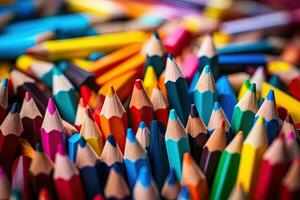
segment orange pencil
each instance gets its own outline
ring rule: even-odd
[[[135,83],[132,94],[130,104],[129,104],[131,120],[132,126],[135,132],[136,132],[141,121],[143,121],[146,123],[147,127],[150,127],[150,124],[153,119],[153,107],[151,102],[146,92],[143,87],[142,83],[140,79],[139,79],[135,81]]]
[[[195,162],[192,157],[189,153],[185,153],[183,157],[182,177],[182,181],[181,182],[182,186],[186,186],[188,189],[192,200],[204,200],[208,199],[208,194],[209,196],[207,182],[205,176]]]
[[[113,134],[114,137],[120,148],[123,153],[124,151],[126,139],[126,131],[128,126],[127,123],[127,114],[122,104],[119,99],[117,94],[115,92],[113,87],[109,87],[106,96],[102,109],[100,113],[100,125],[104,138],[106,139],[109,134]]]

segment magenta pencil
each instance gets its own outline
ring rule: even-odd
[[[189,83],[192,79],[196,72],[198,68],[199,62],[198,58],[195,54],[191,53],[186,55],[183,61],[182,67],[182,71],[187,82]]]

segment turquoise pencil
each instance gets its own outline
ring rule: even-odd
[[[189,115],[190,102],[188,94],[188,89],[186,81],[182,73],[175,60],[171,54],[169,54],[167,60],[165,75],[165,84],[168,96],[169,102],[171,107],[175,109],[181,121],[185,126]]]
[[[74,87],[69,80],[65,77],[61,71],[54,67],[53,72],[53,87],[52,92],[56,103],[62,117],[67,121],[71,123],[74,123],[76,115],[77,108],[78,102],[76,92]]]
[[[278,112],[276,107],[276,103],[275,99],[274,92],[273,90],[270,90],[266,98],[261,106],[255,116],[255,121],[260,117],[264,118],[264,122],[267,132],[269,144],[271,144],[274,139],[277,135],[279,126],[279,121]]]
[[[139,172],[142,167],[146,167],[150,169],[150,167],[146,152],[139,142],[137,140],[134,133],[133,129],[129,128],[127,129],[126,142],[124,153],[124,162],[127,174],[129,184],[132,190],[134,187],[135,183],[136,183]]]
[[[217,99],[217,96],[215,84],[213,76],[211,69],[209,65],[206,65],[203,70],[200,76],[195,89],[193,93],[193,96],[194,102],[201,117],[207,126],[210,118],[214,103]]]
[[[188,140],[188,136],[186,133],[185,129],[179,119],[175,110],[171,109],[169,116],[169,119],[166,131],[165,138],[167,152],[170,168],[174,169],[179,180],[181,180],[182,170],[182,162],[183,156],[185,152],[190,152],[189,142]]]

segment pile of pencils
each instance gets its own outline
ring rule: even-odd
[[[166,199],[193,200],[296,200],[300,197],[300,2],[295,0],[244,0],[240,1],[228,0],[160,0],[5,0],[0,3],[0,103],[0,199],[79,200],[127,199],[146,200]]]

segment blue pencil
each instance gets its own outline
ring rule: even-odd
[[[136,135],[136,137],[139,142],[146,151],[148,153],[149,153],[150,143],[150,132],[146,125],[147,124],[143,121],[141,122],[140,122]]]
[[[180,193],[178,195],[177,200],[190,200],[191,199],[190,196],[188,188],[184,186],[183,188],[182,186]]]
[[[127,174],[128,181],[131,188],[132,189],[133,189],[138,177],[139,172],[142,167],[146,167],[146,168],[150,169],[150,167],[146,152],[141,145],[137,140],[134,133],[133,129],[129,128],[127,129],[126,142],[124,154],[124,162]]]
[[[165,137],[166,147],[170,168],[174,169],[179,180],[181,180],[182,168],[182,162],[183,154],[186,152],[190,152],[188,137],[185,130],[174,109],[171,109],[170,111],[168,124],[167,127]]]
[[[232,117],[233,110],[237,102],[236,96],[230,83],[227,77],[228,76],[222,76],[217,80],[216,84],[218,97],[218,101],[219,101],[226,115],[227,119],[231,119]]]
[[[78,103],[76,92],[74,87],[69,80],[65,77],[61,71],[54,67],[53,72],[53,87],[52,92],[56,103],[62,117],[67,121],[73,124],[76,116],[77,107]]]
[[[176,172],[172,169],[170,169],[170,171],[167,176],[163,186],[161,190],[161,194],[162,198],[167,199],[176,199],[180,191],[181,187],[176,175]]]
[[[177,65],[175,60],[171,54],[169,54],[167,60],[165,75],[165,84],[167,91],[169,99],[170,106],[175,109],[178,114],[179,117],[183,124],[186,125],[187,119],[189,114],[190,102],[188,94],[188,90],[186,81],[180,69]]]
[[[151,122],[150,127],[150,142],[149,155],[149,159],[151,164],[153,177],[157,184],[159,189],[161,189],[166,176],[168,171],[169,171],[169,166],[167,154],[166,150],[165,137],[164,138],[165,129],[164,124],[156,120],[155,120]]]
[[[208,124],[212,110],[214,103],[217,99],[217,96],[215,84],[212,72],[210,67],[207,64],[203,70],[200,76],[195,89],[193,93],[194,102],[201,117],[206,125]]]
[[[273,90],[270,90],[266,98],[257,112],[255,116],[255,121],[260,117],[264,118],[264,122],[268,136],[268,139],[270,145],[274,139],[277,135],[279,126],[279,121],[278,112],[276,107],[276,103],[275,99],[274,92]]]
[[[122,154],[112,134],[109,134],[107,138],[100,157],[100,167],[103,175],[103,179],[106,181],[109,173],[112,168],[115,167],[115,169],[118,169],[118,172],[124,176],[125,175],[125,171],[123,161]]]
[[[253,54],[248,53],[250,54],[238,54],[220,55],[218,57],[218,63],[221,65],[231,66],[242,65],[265,65],[268,61],[268,59],[266,55],[262,54],[258,54],[252,53]]]
[[[273,75],[269,78],[268,83],[274,86],[274,87],[278,87],[277,88],[282,90],[282,84],[280,79],[278,75]]]
[[[196,87],[198,81],[201,74],[201,72],[200,71],[196,71],[196,72],[193,77],[191,81],[188,89],[188,93],[190,98],[190,103],[193,104],[194,104],[193,97],[193,93]]]
[[[79,145],[83,146],[85,143],[86,142],[82,136],[78,133],[74,134],[68,139],[68,148],[69,158],[74,164],[76,161],[77,150]]]

